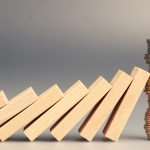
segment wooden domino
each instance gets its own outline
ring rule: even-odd
[[[51,134],[59,141],[61,141],[70,130],[85,116],[103,96],[110,90],[112,86],[102,77],[100,76],[89,88],[89,94],[85,97],[72,109],[61,118],[50,130]]]
[[[0,108],[1,108],[7,105],[8,104],[8,100],[4,92],[2,91],[0,91]]]
[[[134,67],[133,72],[132,70],[131,76],[134,79],[132,83],[125,94],[114,109],[103,131],[104,135],[110,139],[114,141],[117,141],[128,119],[139,97],[145,85],[147,80],[148,80],[150,74],[147,72],[137,67]]]
[[[70,88],[64,93],[64,98],[62,99],[51,108],[44,113],[39,117],[33,121],[28,125],[24,128],[24,133],[32,142],[35,139],[51,125],[61,117],[70,109],[76,104],[86,95],[89,93],[89,90],[85,87],[81,81],[78,81]]]
[[[10,119],[17,114],[29,106],[37,100],[38,98],[36,94],[32,88],[31,87],[27,89],[9,101],[7,105],[4,107],[0,109],[0,125],[1,125],[5,122]]]
[[[92,110],[88,116],[79,129],[79,134],[83,137],[89,141],[91,141],[101,126],[113,109],[130,84],[132,82],[133,78],[128,75],[124,72],[120,70],[119,70],[114,77],[110,83],[111,86],[112,84],[112,88],[111,89],[105,97],[97,104],[96,105]]]
[[[0,137],[1,141],[4,141],[20,129],[26,125],[45,111],[57,102],[62,98],[65,96],[63,94],[57,85],[54,85],[49,89],[38,97],[38,100],[26,109],[13,118],[5,124],[0,128]]]

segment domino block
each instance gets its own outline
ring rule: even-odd
[[[120,70],[119,70],[114,77],[110,83],[111,86],[112,84],[112,88],[111,89],[105,97],[98,103],[96,105],[92,110],[88,116],[79,129],[79,134],[83,137],[89,141],[91,141],[101,126],[113,109],[117,103],[128,87],[131,83],[133,79],[133,78],[128,75],[124,72]]]
[[[104,135],[114,141],[117,141],[128,119],[139,97],[145,85],[147,80],[148,80],[150,74],[147,72],[137,67],[134,67],[133,72],[132,70],[131,76],[134,79],[132,83],[125,94],[116,106],[113,111],[103,131]]]
[[[103,96],[110,90],[112,86],[102,77],[100,76],[89,88],[89,94],[85,97],[74,107],[61,118],[50,130],[51,134],[59,141],[61,141],[70,130],[85,116]]]
[[[1,108],[7,105],[8,104],[8,100],[4,92],[2,91],[0,91],[0,108]]]
[[[7,105],[4,107],[0,109],[0,125],[1,125],[6,122],[6,121],[10,119],[17,114],[29,106],[37,100],[38,98],[36,94],[32,88],[31,87],[27,89],[9,101]]]
[[[0,128],[0,137],[1,141],[4,141],[20,129],[29,123],[34,119],[39,116],[39,115],[45,111],[57,102],[62,98],[65,96],[63,94],[57,85],[55,85],[53,86],[45,92],[39,96],[38,100],[30,106],[13,118],[5,124]]]
[[[62,99],[52,107],[49,109],[39,117],[29,124],[24,128],[24,133],[32,142],[35,139],[51,125],[61,117],[70,109],[77,103],[86,95],[88,94],[89,90],[85,87],[81,81],[78,81],[70,88],[64,93],[64,98]]]

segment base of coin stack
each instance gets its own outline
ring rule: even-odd
[[[148,100],[149,108],[148,108],[146,113],[145,114],[145,123],[144,128],[147,135],[148,139],[150,139],[150,78],[149,78],[146,84],[145,91],[144,91],[148,96]]]

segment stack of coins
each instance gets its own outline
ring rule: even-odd
[[[145,114],[145,121],[146,123],[144,127],[148,138],[150,141],[150,78],[149,78],[146,84],[145,91],[144,91],[148,96],[148,100],[149,108],[148,108],[146,113]],[[147,39],[148,47],[147,54],[145,54],[145,59],[147,64],[149,64],[149,73],[150,71],[150,39]]]
[[[148,47],[147,50],[147,54],[145,54],[145,58],[143,58],[147,61],[145,62],[150,65],[150,39],[147,39],[147,43]]]

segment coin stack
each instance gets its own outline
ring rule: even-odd
[[[148,100],[149,108],[148,108],[146,113],[145,114],[145,121],[146,123],[144,127],[148,138],[150,141],[150,78],[149,78],[146,84],[145,91],[144,91],[148,96]],[[148,47],[147,54],[145,54],[145,58],[143,59],[145,59],[147,64],[149,64],[149,73],[150,71],[150,39],[147,39]]]

